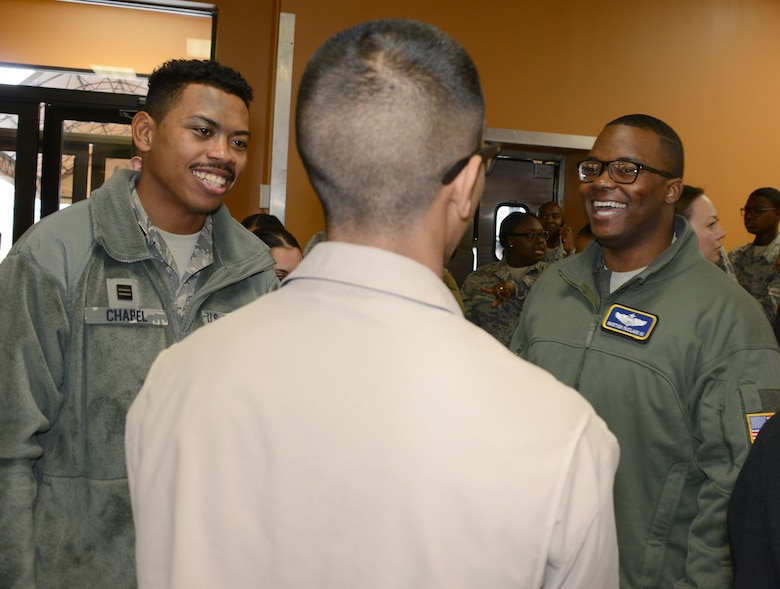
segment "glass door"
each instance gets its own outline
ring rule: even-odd
[[[30,103],[8,102],[0,100],[0,259],[4,258],[12,244],[30,224],[22,220],[32,219],[34,215],[34,207],[38,181],[38,168],[39,108],[37,104]]]
[[[101,110],[93,108],[48,106],[45,112],[43,159],[44,166],[41,176],[42,214],[46,215],[66,207],[73,203],[86,199],[93,190],[97,188],[119,167],[127,167],[132,156],[131,120],[129,115],[113,110]]]
[[[4,258],[13,243],[40,218],[86,198],[118,168],[127,166],[131,157],[132,145],[130,126],[132,116],[139,108],[140,96],[80,92],[71,90],[15,87],[0,87],[0,259]]]

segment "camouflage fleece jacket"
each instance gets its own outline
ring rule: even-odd
[[[769,320],[773,323],[780,303],[780,273],[775,264],[776,260],[780,257],[780,234],[759,253],[753,243],[746,244],[733,249],[728,255],[738,281],[750,294],[760,302]]]
[[[0,323],[4,331],[0,348],[0,586],[19,588],[127,588],[135,586],[133,529],[125,469],[123,440],[125,415],[157,353],[205,324],[278,287],[269,250],[232,218],[224,205],[213,214],[213,263],[202,270],[196,290],[180,318],[174,310],[172,286],[160,263],[150,252],[131,205],[132,171],[116,173],[88,199],[46,218],[28,231],[15,245],[0,266]]]

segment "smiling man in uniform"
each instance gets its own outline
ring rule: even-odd
[[[0,322],[4,330],[0,353],[0,585],[17,587],[135,587],[132,521],[124,462],[123,429],[125,414],[158,353],[196,329],[278,287],[269,250],[232,218],[221,202],[246,167],[252,90],[238,72],[212,61],[178,60],[166,63],[151,75],[146,106],[132,121],[133,141],[143,160],[142,171],[119,170],[86,200],[42,220],[18,241],[0,267]]]
[[[543,274],[532,289],[509,347],[583,393],[620,441],[621,455],[615,486],[615,503],[620,555],[621,587],[705,587],[709,589],[732,586],[725,522],[729,494],[754,436],[747,425],[751,414],[775,411],[780,387],[780,356],[773,335],[758,304],[718,268],[701,255],[695,234],[684,218],[674,216],[674,205],[682,190],[683,150],[679,137],[666,123],[646,115],[627,115],[609,123],[599,135],[587,159],[579,165],[582,200],[598,243]]]

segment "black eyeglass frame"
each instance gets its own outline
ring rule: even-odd
[[[534,240],[537,236],[541,237],[543,241],[547,241],[549,237],[549,231],[544,230],[540,232],[535,231],[531,231],[519,233],[510,233],[507,237],[523,237],[530,240]]]
[[[753,216],[758,216],[766,212],[771,211],[777,211],[779,207],[743,207],[745,208],[740,208],[740,212],[743,217],[749,214]]]
[[[486,166],[484,175],[488,176],[494,169],[498,154],[500,153],[502,147],[501,144],[490,144],[476,150],[468,156],[456,162],[442,177],[441,182],[444,185],[451,183],[459,174],[473,156],[477,155],[481,157]]]
[[[603,161],[591,158],[579,162],[577,168],[580,181],[584,183],[592,183],[603,174],[604,167],[606,167],[610,178],[615,182],[619,184],[631,184],[635,182],[638,177],[640,171],[644,170],[670,179],[676,177],[667,172],[653,168],[645,164],[628,159],[620,159],[608,161]],[[630,181],[617,180],[613,175],[612,165],[618,163],[629,163],[637,166],[637,172]],[[583,178],[582,165],[587,163],[597,163],[601,166],[597,174],[591,179],[587,179]]]

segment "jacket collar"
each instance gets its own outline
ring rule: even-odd
[[[284,282],[283,286],[292,282],[310,279],[341,283],[384,293],[448,311],[462,316],[459,305],[441,278],[436,276],[429,268],[407,257],[379,248],[342,242],[326,241],[316,245]]]
[[[118,170],[99,188],[92,193],[90,200],[95,238],[111,257],[120,261],[133,262],[152,258],[145,236],[138,223],[132,207],[131,190],[138,178],[139,172],[128,170]],[[273,268],[274,262],[269,250],[259,239],[233,219],[223,203],[212,215],[213,224],[214,259],[224,266],[260,265],[265,269]]]
[[[691,266],[704,260],[700,253],[697,238],[687,221],[682,216],[674,215],[674,231],[676,238],[649,266],[629,282],[645,282],[652,279],[662,270],[673,263],[677,266],[677,271],[683,272]],[[596,287],[596,272],[603,267],[603,247],[595,241],[580,253],[566,258],[556,264],[562,277],[572,284],[587,284],[592,287]]]

